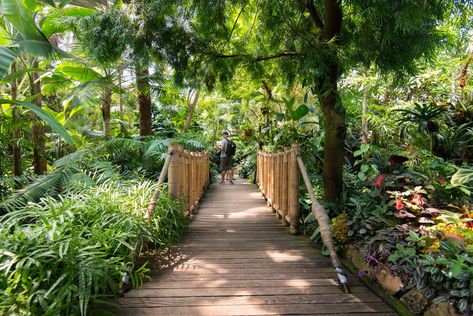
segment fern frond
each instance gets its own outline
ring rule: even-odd
[[[5,208],[8,212],[25,205],[27,202],[34,201],[38,201],[40,197],[47,195],[57,195],[61,190],[64,182],[65,172],[62,170],[58,170],[44,175],[38,176],[28,185],[24,188],[17,191],[8,198],[3,201],[0,205],[0,207]]]
[[[54,167],[58,168],[66,166],[73,164],[77,164],[85,159],[83,158],[88,154],[88,150],[86,149],[82,149],[71,153],[55,161],[53,164]]]
[[[144,153],[144,159],[157,159],[161,160],[163,155],[167,153],[167,148],[171,142],[171,139],[165,138],[167,139],[154,139],[146,145]]]

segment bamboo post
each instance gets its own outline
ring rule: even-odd
[[[203,188],[202,171],[203,167],[202,164],[203,160],[202,159],[203,156],[202,153],[198,153],[197,156],[197,161],[198,169],[197,167],[198,177],[198,200],[199,198],[199,201],[203,194]]]
[[[260,164],[259,179],[259,186],[262,192],[263,191],[264,191],[263,183],[264,179],[264,164],[263,155],[261,151],[259,154],[260,159],[259,166]]]
[[[192,173],[191,177],[192,189],[192,195],[191,193],[192,199],[192,206],[194,206],[197,198],[197,191],[198,187],[197,180],[197,166],[195,152],[191,153],[192,157],[191,163],[192,167],[191,166]]]
[[[275,157],[276,161],[275,176],[275,201],[276,217],[280,219],[281,217],[281,213],[280,215],[281,209],[281,157],[282,159],[281,153],[278,152]]]
[[[173,153],[172,158],[169,165],[168,172],[168,188],[170,195],[175,199],[178,195],[178,187],[177,189],[178,181],[178,166],[179,168],[178,162],[180,153],[179,152],[179,148],[177,144],[173,143],[172,142],[169,146],[169,151]]]
[[[255,181],[258,187],[260,187],[259,181],[260,177],[259,178],[260,166],[260,156],[259,152],[257,152],[256,159],[256,168]]]
[[[178,177],[178,197],[183,198],[184,198],[185,186],[185,158],[184,151],[182,146],[179,146],[180,154],[178,162],[179,163],[178,172],[179,176]]]
[[[261,191],[262,189],[262,193],[266,198],[266,189],[267,173],[266,156],[266,154],[264,153],[262,153],[262,177],[261,175],[262,181],[262,186]]]
[[[299,207],[299,169],[297,161],[297,156],[299,155],[300,145],[298,144],[292,144],[289,164],[290,174],[289,184],[290,188],[289,205],[290,229],[291,234],[298,234],[300,212]]]
[[[188,212],[190,212],[192,206],[191,199],[191,159],[190,152],[188,151],[184,151],[185,163],[185,189],[186,207]]]
[[[206,151],[204,157],[204,178],[205,188],[206,190],[209,184],[209,168],[208,170],[209,164],[209,153],[210,152]]]
[[[286,220],[286,216],[288,216],[288,203],[289,191],[288,168],[288,164],[290,152],[290,148],[286,147],[283,154],[282,167],[282,202],[281,211],[282,219],[284,224],[288,225],[290,223]]]
[[[302,159],[298,155],[297,162],[299,167],[310,197],[312,202],[312,210],[319,224],[320,232],[323,242],[326,246],[329,251],[332,264],[335,268],[338,276],[339,281],[343,288],[346,293],[349,293],[347,278],[343,270],[342,265],[336,253],[333,239],[332,234],[330,227],[330,219],[327,214],[324,208],[317,200],[315,196],[314,191]]]
[[[271,206],[272,211],[274,211],[273,207],[274,197],[273,195],[274,191],[274,179],[273,174],[274,168],[273,159],[274,157],[272,153],[270,153],[269,156],[269,174],[268,172],[269,178],[269,188],[268,186],[269,197],[268,201],[270,206]]]

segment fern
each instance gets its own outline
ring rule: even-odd
[[[150,159],[157,159],[162,160],[163,155],[162,154],[167,152],[168,145],[171,143],[171,139],[155,139],[151,141],[147,144],[147,145],[144,152],[144,158],[145,160]]]

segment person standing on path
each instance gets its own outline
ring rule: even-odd
[[[224,184],[225,182],[225,177],[228,172],[230,179],[233,179],[232,169],[233,167],[233,157],[227,155],[227,146],[228,148],[230,142],[228,139],[229,134],[227,130],[223,130],[221,134],[222,134],[222,140],[220,145],[217,145],[220,151],[220,165],[221,179],[220,184]],[[234,184],[233,180],[229,180],[229,184]]]

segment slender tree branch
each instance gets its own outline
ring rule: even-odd
[[[230,42],[233,32],[241,15],[245,8],[248,4],[250,2],[246,2],[241,9],[235,21],[234,22],[232,29],[230,33],[227,41]]]
[[[281,52],[272,55],[255,57],[251,62],[254,63],[267,60],[279,58],[283,57],[300,56],[303,54],[300,52]],[[225,59],[230,58],[240,58],[244,56],[245,55],[235,54],[228,55],[222,54],[217,54],[213,57]]]
[[[272,55],[266,56],[261,56],[257,57],[252,61],[253,63],[257,62],[262,61],[279,58],[284,57],[296,56],[300,56],[303,54],[299,52],[281,52]]]
[[[299,3],[307,9],[315,26],[321,29],[325,28],[324,27],[324,25],[318,13],[314,3],[312,0],[299,0]]]
[[[238,58],[243,56],[239,54],[224,55],[226,54],[217,54],[215,55],[214,56],[214,57],[223,59],[232,58]]]

